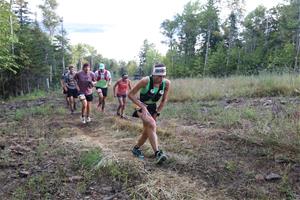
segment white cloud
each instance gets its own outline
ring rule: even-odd
[[[160,31],[160,25],[164,19],[171,18],[177,13],[181,13],[184,6],[189,0],[115,0],[57,0],[59,4],[58,14],[64,18],[64,23],[69,24],[84,24],[84,27],[78,27],[78,29],[89,29],[90,31],[86,33],[79,33],[81,31],[69,32],[68,36],[72,44],[81,43],[86,43],[96,47],[99,53],[106,57],[125,60],[130,60],[137,56],[144,39],[147,39],[155,44],[158,50],[162,53],[166,52],[167,47],[160,42],[164,39]],[[248,12],[254,9],[257,5],[262,4],[269,8],[270,7],[277,4],[280,0],[246,0],[246,7]],[[34,7],[42,2],[38,0],[30,0],[30,4]],[[104,31],[100,31],[96,33],[91,29],[101,29],[105,27]]]

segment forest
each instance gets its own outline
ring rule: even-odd
[[[140,52],[137,53],[139,60],[130,59],[126,61],[103,57],[93,46],[81,43],[72,45],[67,37],[67,31],[63,26],[63,18],[56,13],[58,5],[57,0],[41,0],[39,7],[43,20],[38,20],[36,15],[28,7],[28,0],[13,0],[9,2],[1,0],[0,5],[0,46],[0,97],[16,96],[40,89],[45,90],[56,88],[59,84],[59,80],[66,67],[71,64],[80,69],[83,62],[90,62],[93,67],[102,62],[106,64],[108,69],[117,76],[125,71],[132,77],[136,74],[145,75],[149,74],[154,63],[163,62],[168,66],[168,75],[173,78],[196,77],[225,77],[233,75],[257,75],[264,72],[281,73],[294,73],[299,71],[300,29],[300,0],[294,0],[286,1],[269,9],[259,6],[249,13],[245,13],[245,2],[241,0],[226,0],[191,1],[185,5],[182,13],[178,13],[170,19],[166,19],[160,23],[161,31],[165,39],[163,43],[169,47],[165,56],[158,52],[154,44],[146,38],[141,44]]]

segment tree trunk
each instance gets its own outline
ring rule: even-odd
[[[27,92],[30,93],[30,89],[29,80],[27,77]]]
[[[239,47],[238,49],[238,58],[237,69],[237,73],[240,74],[240,62],[241,64],[240,53],[241,49]]]
[[[205,61],[204,66],[203,75],[205,76],[206,75],[206,71],[208,60],[209,47],[210,43],[211,31],[209,26],[208,33],[208,37],[206,45]]]
[[[13,21],[11,13],[9,18],[10,20],[10,28],[11,36],[13,37],[14,32],[13,27]],[[14,44],[12,41],[11,46],[11,52],[14,56]],[[13,0],[10,0],[10,11],[12,11],[12,8]]]
[[[229,40],[228,48],[226,58],[226,75],[227,73],[227,69],[229,65],[230,61],[230,55],[232,44],[232,40],[233,34],[231,29],[230,28],[229,36],[228,40]]]

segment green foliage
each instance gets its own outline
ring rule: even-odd
[[[126,66],[128,74],[130,75],[128,76],[134,76],[134,75],[137,70],[137,63],[134,61],[129,61]]]
[[[37,99],[46,97],[47,93],[45,91],[39,90],[37,90],[33,92],[22,96],[15,97],[10,99],[12,101],[28,101],[35,100]]]
[[[49,35],[44,32],[37,21],[30,18],[31,11],[28,7],[28,2],[24,0],[13,1],[12,8],[13,13],[10,12],[10,5],[4,1],[1,1],[0,6],[1,11],[0,18],[0,88],[0,96],[5,98],[12,96],[22,95],[36,90],[47,89],[46,79],[50,80],[50,86],[53,86],[59,82],[61,76],[62,70],[61,64],[62,60],[62,52],[64,52],[65,61],[67,63],[70,57],[68,51],[69,46],[68,41],[57,33],[57,26],[60,22],[59,18],[55,13],[55,9],[57,8],[57,4],[55,0],[43,0],[44,4],[40,7],[43,11],[43,19],[44,25],[49,32]],[[13,29],[10,28],[10,15],[12,18],[12,25]],[[64,43],[64,51],[62,49],[62,43]]]
[[[284,195],[287,200],[292,200],[296,199],[296,196],[291,186],[291,183],[289,181],[289,177],[286,175],[284,175],[283,179],[280,184],[279,189],[280,192]]]
[[[10,5],[4,0],[0,0],[0,72],[3,70],[8,70],[8,71],[16,73],[16,71],[19,67],[19,65],[15,62],[16,57],[12,52],[13,45],[18,41],[17,37],[13,34],[11,34],[10,17],[12,18],[12,26],[13,30],[17,30],[19,27],[19,25],[16,20],[16,16],[10,11]]]
[[[223,45],[224,44],[220,44],[222,43],[218,44],[217,49],[215,52],[214,51],[210,57],[208,64],[208,69],[209,73],[213,75],[214,76],[224,76],[226,70],[224,70],[225,66],[224,65],[224,61],[226,58],[226,51]]]
[[[82,167],[86,169],[92,169],[94,167],[101,161],[102,157],[102,151],[99,149],[91,149],[87,151],[81,153],[79,162]]]
[[[230,172],[233,173],[237,171],[237,164],[233,161],[226,161],[225,164],[225,169]]]
[[[55,30],[59,23],[60,23],[60,19],[58,15],[55,12],[58,6],[58,4],[56,0],[43,0],[43,4],[38,7],[41,9],[43,17],[43,23],[45,27],[49,32],[50,37],[52,38],[54,35]]]
[[[65,112],[65,110],[61,108],[53,109],[55,108],[51,105],[46,105],[48,106],[36,106],[28,108],[19,109],[15,111],[15,120],[19,121],[24,120],[28,117],[32,116],[35,117],[41,117],[49,115],[54,113],[59,114],[64,114]]]
[[[269,64],[270,62],[269,69],[270,69],[274,71],[282,72],[283,71],[286,69],[291,69],[293,66],[293,59],[295,56],[294,48],[293,44],[289,43],[285,43],[283,48],[277,49],[274,50],[269,57]]]
[[[141,48],[139,56],[140,61],[139,66],[143,71],[143,74],[146,75],[150,75],[152,71],[153,65],[156,63],[161,63],[163,59],[161,54],[155,49],[155,45],[152,43],[151,43],[146,39],[145,39]]]
[[[219,10],[224,9],[224,4],[219,4],[220,1],[208,0],[202,4],[198,1],[190,2],[186,4],[182,13],[178,13],[171,19],[164,20],[161,25],[162,32],[166,39],[164,43],[168,44],[169,50],[164,61],[169,68],[168,74],[174,77],[192,77],[212,75],[217,77],[235,74],[257,74],[263,71],[281,72],[290,71],[299,71],[300,38],[299,33],[300,29],[299,12],[299,1],[292,1],[286,4],[280,4],[270,9],[260,6],[256,8],[244,18],[244,1],[236,0],[232,0],[226,1],[230,11],[228,17],[223,24],[220,24]]]

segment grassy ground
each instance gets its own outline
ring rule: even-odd
[[[156,166],[153,162],[153,153],[148,143],[143,147],[146,157],[144,161],[132,157],[130,150],[141,131],[141,123],[135,119],[124,120],[115,117],[116,101],[109,97],[106,114],[93,110],[93,122],[85,126],[79,123],[79,113],[71,116],[65,108],[64,101],[60,94],[52,94],[48,97],[38,96],[20,100],[13,100],[0,104],[2,110],[0,128],[1,132],[0,147],[0,196],[6,199],[163,199],[300,199],[300,154],[299,109],[300,101],[295,91],[299,81],[297,77],[266,75],[262,77],[235,77],[227,79],[181,80],[172,81],[171,101],[167,104],[158,122],[158,133],[161,147],[170,155],[168,160],[163,166]],[[277,180],[267,180],[267,175],[273,173],[280,175]],[[130,103],[126,111],[128,116],[133,112]]]
[[[294,96],[298,94],[298,93],[295,89],[299,88],[300,82],[300,78],[297,76],[288,74],[280,75],[265,74],[258,76],[235,76],[227,78],[221,78],[185,79],[178,79],[172,82],[172,87],[173,89],[170,94],[170,101],[178,102],[204,100],[210,101],[211,100],[220,100],[226,98],[249,97],[253,98],[258,97],[283,96]]]

